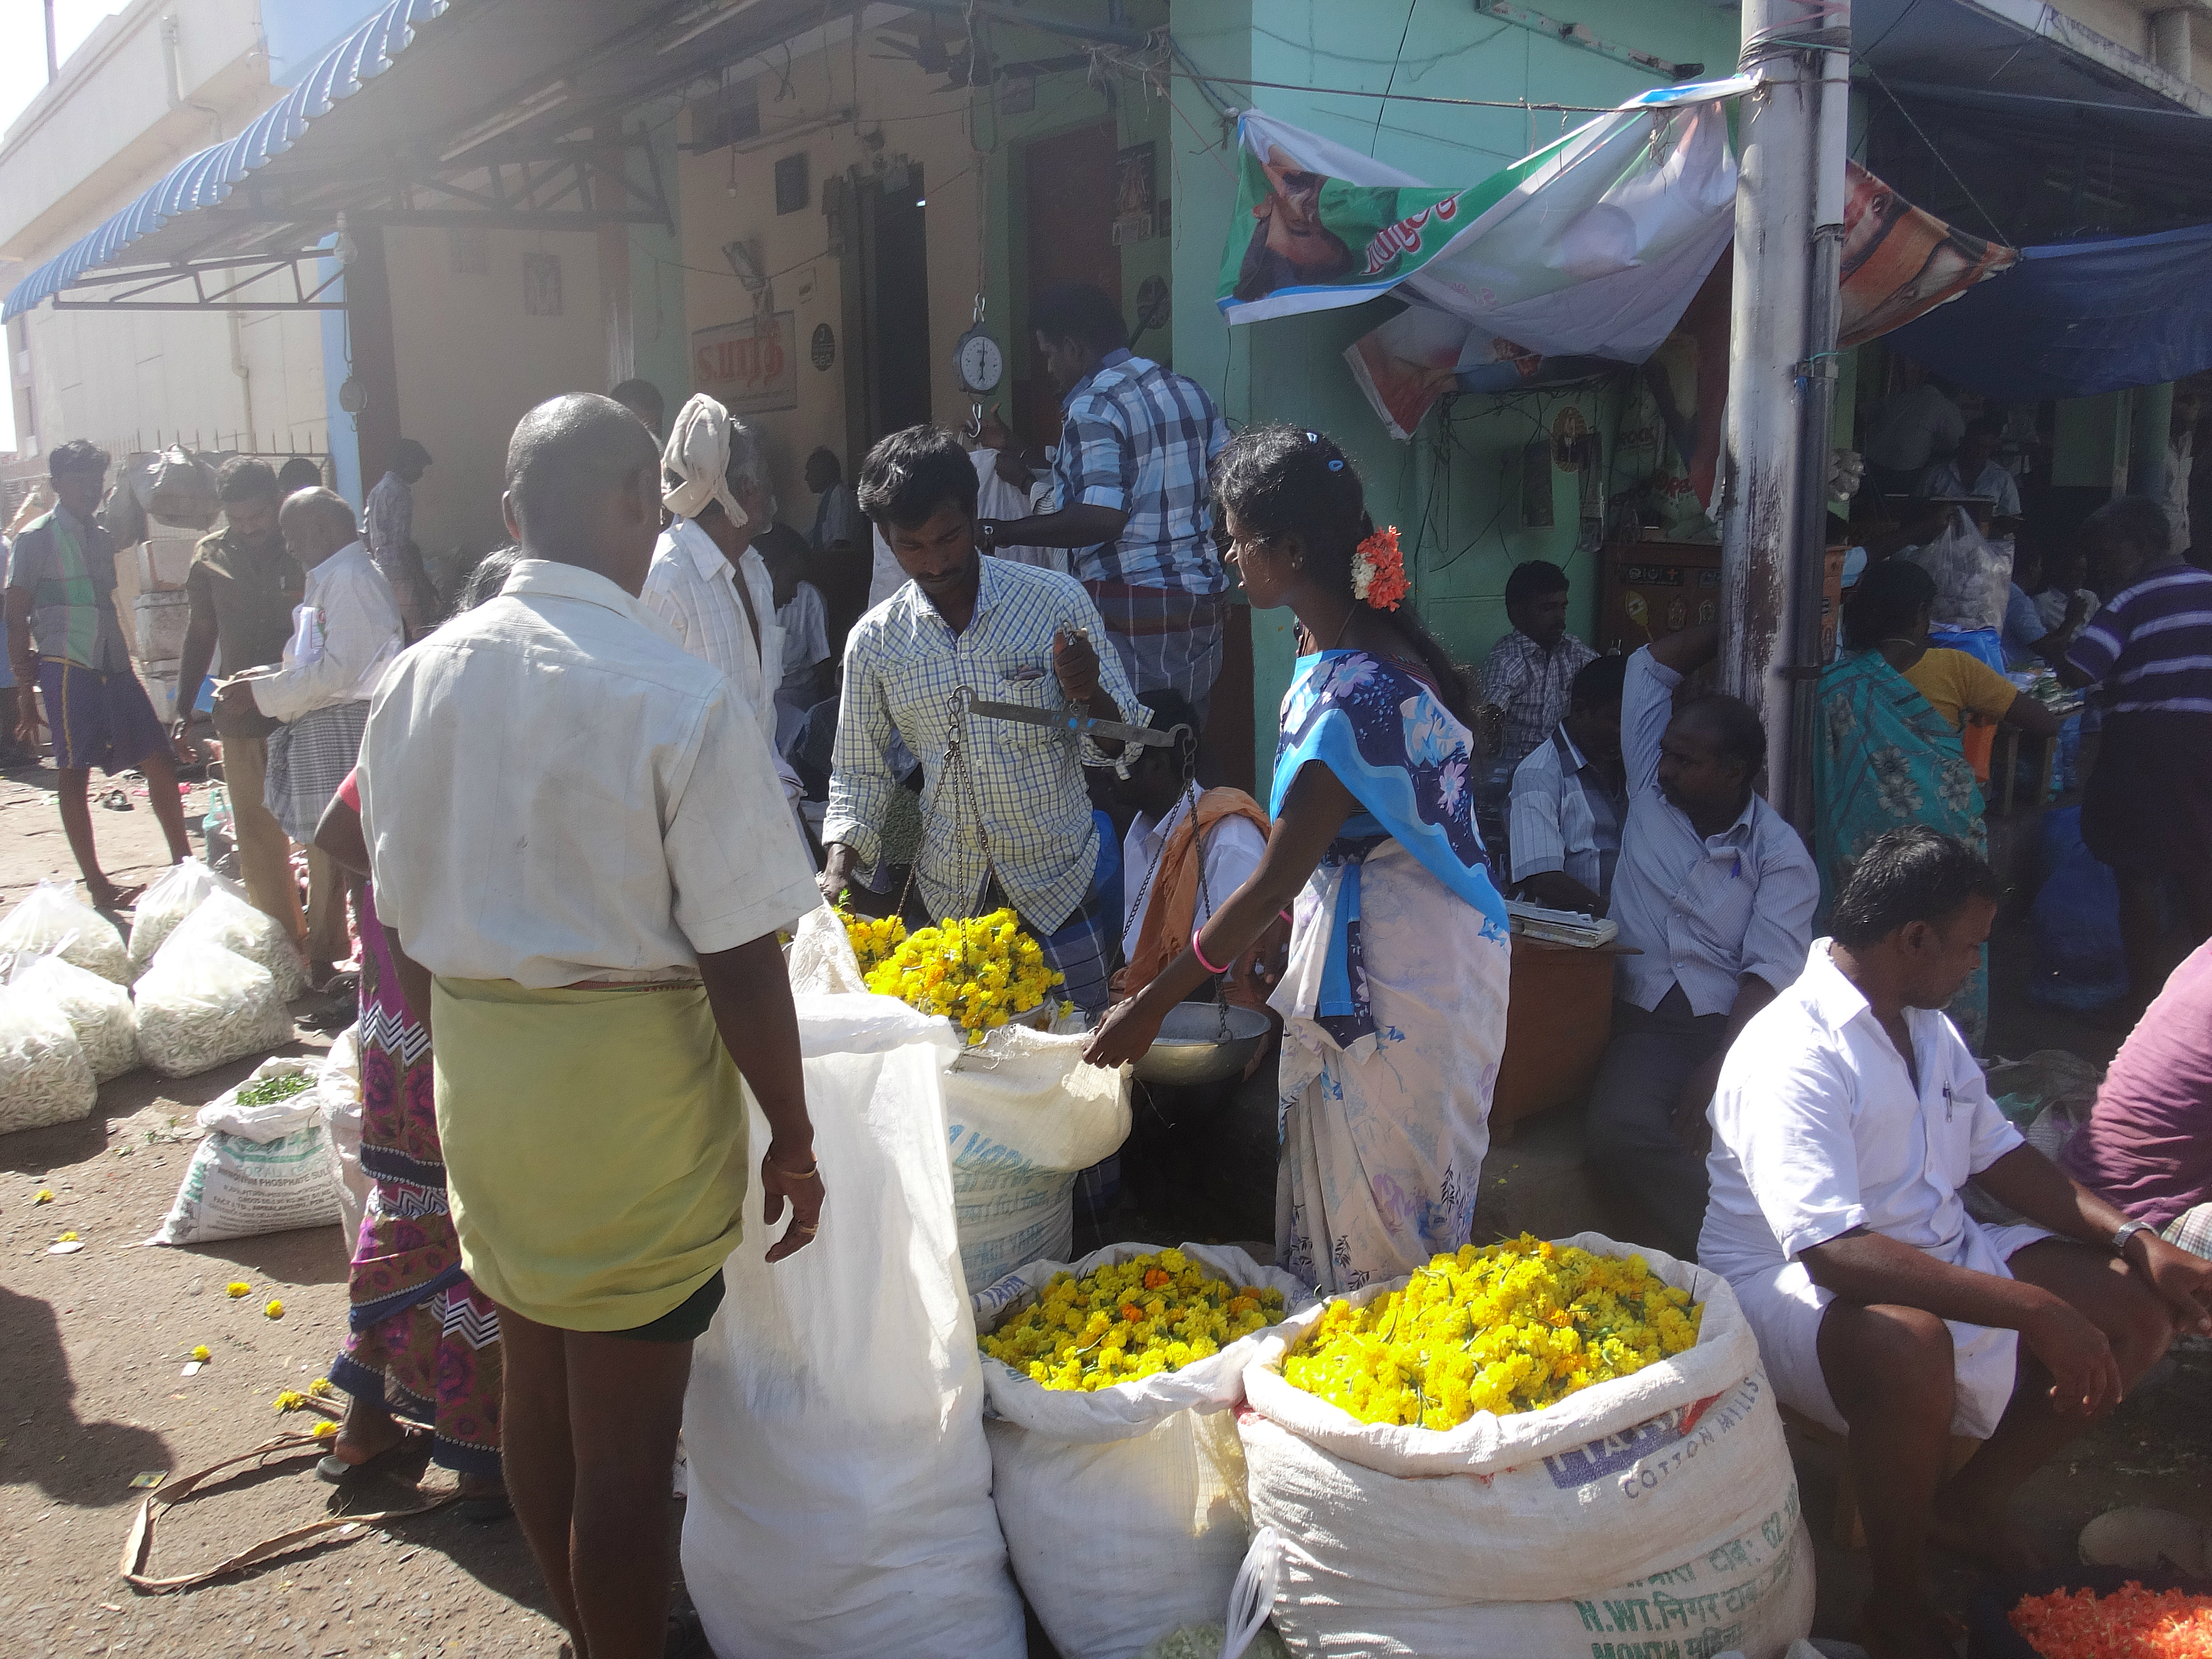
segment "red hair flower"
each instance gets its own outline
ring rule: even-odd
[[[1376,531],[1358,544],[1352,564],[1353,591],[1357,599],[1372,607],[1387,611],[1396,609],[1411,588],[1405,574],[1395,526],[1389,526]]]

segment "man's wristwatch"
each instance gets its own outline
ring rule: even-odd
[[[2115,1254],[2124,1256],[2127,1243],[2138,1233],[2157,1231],[2151,1224],[2139,1219],[2131,1219],[2124,1223],[2111,1237],[2110,1244]]]

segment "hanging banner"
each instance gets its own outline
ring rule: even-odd
[[[1644,377],[1653,387],[1680,382],[1702,413],[1695,418],[1711,430],[1695,442],[1678,407],[1668,411],[1666,425],[1676,454],[1677,495],[1710,501],[1717,454],[1719,390],[1725,390],[1728,290],[1725,234],[1679,303],[1668,298],[1674,317],[1668,333],[1632,357],[1628,353],[1585,349],[1580,355],[1550,355],[1535,348],[1535,340],[1563,337],[1556,329],[1529,337],[1528,308],[1472,322],[1457,313],[1417,301],[1346,349],[1347,366],[1393,437],[1407,439],[1437,399],[1447,392],[1500,392],[1592,378],[1615,371],[1622,361],[1666,363],[1662,374]],[[1841,269],[1839,348],[1848,348],[1894,330],[2015,263],[2019,252],[1962,233],[1915,206],[1856,163],[1850,162]],[[1693,401],[1683,364],[1697,364],[1692,378],[1705,389]],[[1407,283],[1400,297],[1423,295],[1426,281]]]
[[[1720,100],[1751,89],[1751,77],[1655,88],[1472,186],[1436,188],[1331,141],[1255,112],[1239,118],[1239,199],[1224,254],[1218,302],[1231,324],[1359,303],[1399,288],[1544,354],[1642,355],[1663,337],[1730,230],[1735,170]],[[1561,305],[1555,297],[1596,283],[1608,287]]]

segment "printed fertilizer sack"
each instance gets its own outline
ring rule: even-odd
[[[1811,1557],[1777,1407],[1750,1328],[1723,1279],[1663,1255],[1587,1233],[1556,1243],[1611,1257],[1642,1255],[1653,1274],[1705,1304],[1696,1345],[1624,1377],[1594,1384],[1540,1410],[1500,1416],[1480,1411],[1451,1430],[1367,1423],[1285,1379],[1281,1362],[1322,1308],[1289,1319],[1245,1373],[1248,1408],[1238,1415],[1255,1523],[1279,1534],[1274,1623],[1294,1654],[1453,1659],[1587,1659],[1593,1649],[1666,1639],[1685,1654],[1741,1650],[1748,1659],[1777,1659],[1810,1628],[1814,1588]],[[1364,1287],[1347,1298],[1359,1304],[1404,1285],[1403,1279]]]
[[[200,1109],[198,1121],[210,1133],[195,1151],[171,1211],[149,1243],[193,1244],[337,1223],[342,1217],[338,1192],[331,1177],[328,1139],[319,1116],[319,1063],[314,1058],[276,1057],[264,1062],[246,1081]]]

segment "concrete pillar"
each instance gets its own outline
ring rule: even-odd
[[[2160,68],[2185,82],[2194,82],[2191,7],[2178,7],[2149,15],[2151,56]]]

